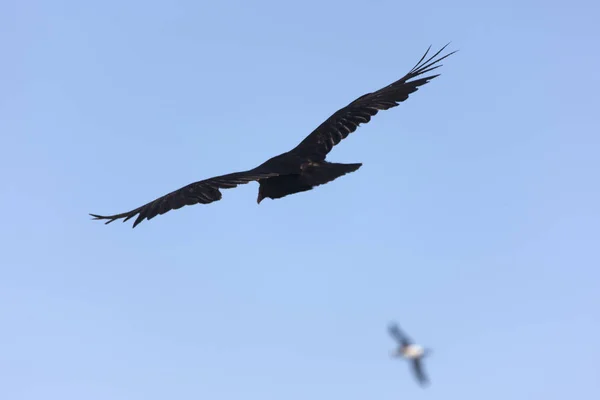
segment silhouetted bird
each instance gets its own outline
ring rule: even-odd
[[[399,344],[398,348],[392,352],[392,356],[397,357],[402,357],[408,360],[412,361],[412,369],[419,383],[423,386],[429,383],[428,379],[423,371],[422,360],[425,357],[430,353],[430,349],[425,349],[421,346],[413,343],[400,329],[397,324],[393,323],[388,326],[389,332],[392,336]]]
[[[265,198],[277,199],[292,194],[310,190],[319,185],[325,184],[360,168],[363,163],[344,164],[325,161],[326,156],[336,144],[356,130],[361,123],[366,123],[381,110],[386,110],[397,106],[421,87],[440,74],[414,79],[441,66],[439,62],[455,52],[436,59],[448,44],[425,61],[431,46],[412,70],[399,80],[377,91],[363,95],[333,114],[293,149],[268,160],[254,169],[211,178],[193,183],[174,191],[129,212],[107,216],[89,214],[96,219],[107,219],[106,224],[118,219],[124,218],[124,222],[137,215],[133,227],[143,221],[187,205],[206,204],[220,200],[222,196],[220,189],[234,188],[238,185],[258,180],[259,186],[257,204]]]

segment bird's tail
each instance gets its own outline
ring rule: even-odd
[[[358,170],[362,165],[362,163],[345,164],[339,163],[332,163],[324,161],[325,162],[314,163],[310,164],[305,170],[304,173],[308,176],[310,176],[310,180],[313,186],[321,185],[332,181],[344,175]]]

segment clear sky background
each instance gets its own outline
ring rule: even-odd
[[[423,2],[375,1],[127,1],[4,1],[0,7],[0,133],[1,222],[0,234],[0,398],[8,400],[62,400],[247,399],[251,400],[532,399],[600,399],[600,272],[599,105],[598,2],[444,1]],[[338,108],[403,76],[431,44],[436,49],[448,42],[459,52],[445,61],[441,75],[395,109],[380,113],[334,149],[328,159],[341,162],[364,162],[360,170],[309,192],[256,204],[257,183],[224,191],[221,202],[183,208],[138,225],[92,221],[87,214],[125,212],[193,181],[253,167],[294,146]],[[434,349],[425,366],[433,384],[424,390],[417,386],[406,363],[388,356],[394,345],[385,328],[394,319],[417,341]]]

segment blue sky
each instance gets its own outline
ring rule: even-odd
[[[0,267],[0,398],[9,400],[232,399],[535,399],[598,398],[600,303],[598,112],[597,4],[590,2],[483,2],[311,1],[291,3],[271,1],[172,2],[7,1],[0,4],[0,105],[2,208]],[[330,161],[363,163],[361,170],[309,192],[256,204],[257,183],[225,191],[222,202],[185,208],[138,225],[92,222],[87,214],[124,212],[193,181],[249,168],[294,146],[329,115],[362,94],[391,83],[409,70],[431,43],[437,49],[449,41],[459,52],[444,62],[441,75],[396,109],[380,113],[330,152]],[[394,345],[385,328],[392,319],[434,352],[425,365],[433,384],[424,391],[415,384],[406,364],[388,357]]]

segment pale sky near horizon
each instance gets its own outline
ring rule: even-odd
[[[148,400],[161,399],[278,400],[337,399],[552,400],[600,398],[600,315],[599,108],[598,2],[478,2],[318,1],[294,2],[225,0],[221,1],[0,1],[0,105],[2,208],[0,263],[0,400]],[[193,181],[253,167],[294,146],[338,108],[403,76],[431,44],[434,51],[448,42],[458,52],[443,62],[441,74],[398,107],[380,113],[332,150],[327,160],[364,163],[360,170],[312,191],[256,204],[257,183],[223,191],[222,201],[174,210],[131,229],[131,222],[105,225],[87,215],[125,212]],[[389,358],[394,345],[385,328],[394,320],[412,337],[434,351],[424,366],[433,384],[424,390],[415,383],[406,362]]]

